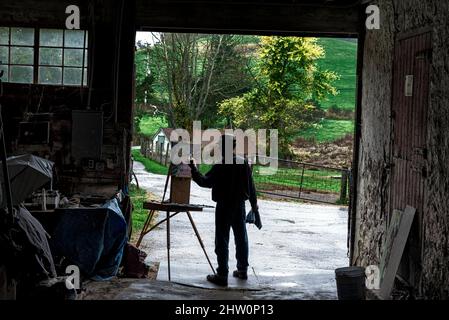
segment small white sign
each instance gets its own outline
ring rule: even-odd
[[[407,97],[411,97],[413,96],[413,92],[414,76],[412,75],[406,75],[405,82],[405,96]]]

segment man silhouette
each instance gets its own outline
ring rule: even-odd
[[[216,202],[215,221],[215,252],[217,256],[218,267],[216,275],[208,275],[207,280],[215,284],[222,286],[227,286],[228,282],[228,271],[229,243],[230,229],[232,228],[234,236],[236,249],[237,269],[233,273],[234,277],[247,280],[248,257],[249,253],[246,225],[245,201],[249,200],[251,205],[253,216],[255,219],[254,223],[260,228],[262,227],[258,210],[256,192],[252,175],[251,169],[246,159],[238,159],[235,153],[235,137],[231,135],[222,135],[220,143],[221,145],[222,159],[221,163],[214,165],[204,176],[200,173],[192,160],[190,164],[192,171],[192,178],[199,186],[207,188],[212,188],[212,200]],[[226,146],[232,146],[232,150],[226,150]],[[231,163],[225,163],[225,159],[230,159]],[[225,152],[230,152],[227,157]]]

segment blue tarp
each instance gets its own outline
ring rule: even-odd
[[[54,255],[63,256],[70,260],[73,264],[77,265],[85,275],[96,280],[106,280],[116,275],[122,258],[124,247],[127,241],[127,227],[126,222],[116,199],[108,201],[102,208],[86,208],[66,209],[58,210],[61,214],[61,218],[55,229],[54,233],[51,240],[52,251]]]

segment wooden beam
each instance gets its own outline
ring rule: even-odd
[[[339,7],[323,5],[319,6],[295,4],[262,4],[234,2],[228,3],[223,2],[217,3],[210,2],[184,1],[137,0],[136,23],[138,30],[165,31],[190,32],[244,33],[265,34],[278,34],[356,36],[359,30],[360,12],[358,6]]]
[[[87,4],[85,0],[48,0],[44,1],[34,0],[24,0],[20,1],[8,0],[0,0],[0,24],[3,26],[23,26],[38,27],[40,26],[56,28],[65,28],[65,22],[68,15],[65,12],[67,5],[78,5],[81,12],[81,27],[84,28],[83,24],[87,21]]]
[[[353,36],[357,35],[360,18],[358,5],[351,5],[355,0],[344,0],[328,2],[318,1],[266,1],[259,3],[252,1],[203,1],[187,0],[183,1],[163,0],[137,0],[137,8],[135,17],[137,28],[143,30],[167,31],[241,33],[268,34],[277,34]],[[88,5],[88,0],[24,0],[20,1],[12,0],[1,0],[0,5],[0,20],[2,25],[41,26],[64,28],[66,16],[65,7],[72,4],[80,6],[81,12],[82,24],[87,23]],[[95,13],[97,19],[109,19],[110,12],[98,9]],[[112,0],[94,1],[101,7],[108,7]]]

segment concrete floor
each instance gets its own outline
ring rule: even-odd
[[[260,231],[253,225],[248,225],[248,233],[250,245],[250,270],[248,282],[238,281],[230,277],[229,290],[220,290],[221,299],[225,299],[227,294],[235,298],[235,291],[245,291],[251,296],[286,299],[336,299],[336,293],[334,269],[348,265],[346,244],[347,226],[347,208],[276,201],[260,200],[259,204],[263,227]],[[219,290],[205,280],[205,276],[212,272],[186,215],[181,213],[171,220],[171,273],[173,284],[160,284],[173,287],[180,283],[184,289]],[[167,267],[166,228],[164,223],[145,237],[140,247],[147,252],[149,261],[161,261],[157,281],[168,281]],[[215,266],[214,241],[214,209],[207,208],[202,212],[191,212],[212,261]],[[140,186],[157,196],[162,196],[166,176],[151,174],[145,171],[142,164],[135,162],[134,167]],[[211,200],[210,190],[201,188],[192,182],[191,204],[215,205]],[[230,245],[230,271],[235,268],[235,251],[232,239]],[[160,213],[159,219],[165,217],[165,213]]]

